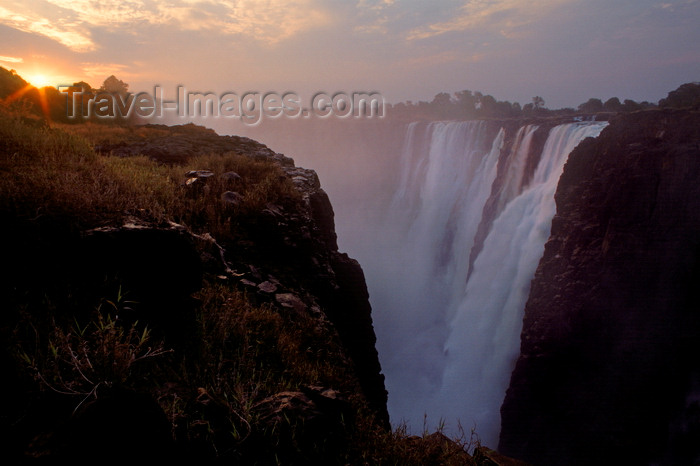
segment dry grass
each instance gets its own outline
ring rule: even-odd
[[[139,126],[101,124],[92,122],[86,122],[81,124],[55,124],[54,127],[84,139],[92,145],[108,145],[148,138],[166,136],[170,133],[165,129],[160,129],[151,127]]]
[[[143,157],[117,157],[96,155],[90,143],[80,136],[59,129],[37,128],[28,125],[19,118],[0,111],[0,208],[15,212],[18,216],[59,215],[71,216],[81,223],[98,224],[118,220],[127,214],[155,221],[175,220],[201,231],[206,229],[213,234],[225,234],[231,230],[231,217],[255,215],[269,203],[286,204],[299,200],[299,193],[274,162],[233,154],[216,154],[194,157],[182,166],[164,166]],[[212,170],[217,175],[208,180],[206,188],[197,192],[184,186],[186,171]],[[107,138],[131,137],[138,129],[97,125],[86,125],[85,133],[104,131]],[[222,192],[233,189],[243,197],[236,209],[227,209],[221,198]],[[242,178],[234,185],[219,176],[228,171],[236,171]],[[74,126],[71,132],[80,134],[81,126]]]
[[[141,324],[127,325],[118,319],[119,308],[129,304],[119,297],[95,303],[88,321],[78,322],[65,312],[56,320],[57,311],[40,299],[23,309],[20,295],[13,304],[19,317],[9,346],[15,348],[25,369],[36,376],[41,389],[75,396],[75,405],[99,394],[101,388],[118,385],[149,392],[157,398],[172,423],[173,436],[178,443],[215,458],[242,451],[257,452],[261,444],[253,438],[257,423],[252,407],[267,396],[316,384],[348,393],[358,416],[347,428],[347,443],[335,455],[339,464],[398,465],[459,464],[468,445],[459,439],[453,444],[441,437],[411,437],[403,428],[390,433],[380,428],[364,404],[350,365],[332,327],[319,318],[292,312],[283,314],[270,307],[253,305],[244,294],[231,286],[206,282],[195,298],[201,300],[193,348],[184,354],[169,353]],[[300,201],[300,194],[275,163],[233,153],[198,156],[187,161],[185,166],[165,166],[141,156],[124,158],[97,155],[92,148],[94,141],[115,141],[139,136],[138,129],[97,125],[74,125],[70,134],[64,130],[37,127],[0,109],[0,214],[27,220],[53,215],[80,228],[118,222],[129,215],[157,222],[172,220],[223,240],[270,203],[290,207]],[[215,173],[199,190],[184,186],[184,173],[190,170],[209,170]],[[222,203],[221,194],[229,189],[241,194],[241,203],[233,208]],[[77,305],[78,296],[62,296],[61,313]],[[221,174],[235,171],[241,179],[227,180]]]

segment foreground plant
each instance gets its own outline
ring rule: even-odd
[[[75,406],[76,410],[86,401],[92,397],[97,398],[100,390],[135,384],[147,376],[149,367],[159,358],[171,352],[160,343],[151,344],[151,330],[147,327],[140,328],[138,322],[126,324],[116,317],[119,310],[124,308],[126,304],[119,296],[117,302],[105,300],[97,310],[95,319],[86,325],[81,326],[77,319],[67,330],[53,320],[53,331],[48,335],[45,347],[33,353],[21,351],[20,356],[28,366],[42,386],[57,393],[79,397],[81,401]],[[110,308],[110,312],[105,312],[105,306]],[[41,348],[41,343],[37,342],[36,348]]]

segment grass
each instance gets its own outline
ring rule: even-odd
[[[55,284],[41,289],[40,283],[22,283],[5,298],[9,308],[1,316],[0,334],[15,359],[16,385],[27,389],[18,396],[28,404],[18,411],[15,429],[21,441],[18,448],[33,451],[37,433],[23,409],[31,410],[33,401],[50,395],[63,397],[73,412],[116,386],[152,395],[170,422],[172,440],[184,457],[200,460],[237,460],[242,464],[342,464],[393,465],[470,464],[466,451],[472,443],[463,436],[452,440],[437,434],[409,435],[405,426],[390,432],[380,427],[365,404],[350,362],[332,325],[316,315],[293,312],[282,313],[267,304],[256,304],[233,285],[206,276],[202,287],[193,297],[199,302],[194,327],[188,329],[191,345],[176,349],[143,323],[127,321],[120,317],[132,304],[118,281],[103,289],[119,290],[112,296],[94,296]],[[59,128],[40,127],[0,108],[0,215],[15,222],[35,223],[49,218],[76,231],[103,225],[117,224],[133,217],[154,223],[174,221],[197,233],[209,233],[219,240],[235,242],[239,231],[271,204],[294,210],[301,195],[276,163],[235,153],[199,155],[176,165],[159,164],[143,156],[119,157],[97,154],[92,148],[96,141],[112,142],[147,136],[144,129],[101,125],[72,125],[70,133]],[[301,390],[312,385],[331,388],[346,395],[352,416],[341,415],[330,428],[309,439],[311,424],[287,417],[271,426],[256,410],[260,403],[280,392]],[[211,170],[215,175],[199,188],[186,187],[184,174],[191,170]],[[233,208],[220,199],[228,189],[240,193],[241,203]],[[230,181],[220,175],[234,171],[241,177]],[[40,412],[35,417],[45,423],[50,413]]]
[[[93,151],[91,143],[77,134],[68,133],[60,129],[36,128],[5,112],[0,112],[0,209],[15,212],[18,216],[67,215],[81,223],[97,225],[120,220],[127,216],[134,216],[157,222],[173,220],[200,232],[205,230],[216,236],[229,234],[237,216],[244,218],[259,213],[268,203],[288,205],[300,200],[299,193],[274,162],[250,158],[235,153],[198,156],[176,166],[159,164],[145,157],[128,157],[100,156]],[[216,176],[209,180],[203,192],[194,193],[184,185],[186,173],[191,170],[212,170]],[[242,196],[240,205],[233,209],[227,208],[220,196],[227,190],[234,190]],[[140,131],[126,128],[97,125],[87,132],[104,131],[122,135]],[[233,185],[219,176],[227,171],[236,171],[242,178]],[[80,133],[78,126],[73,131]]]
[[[142,126],[118,125],[114,125],[100,124],[92,122],[87,122],[80,124],[57,124],[56,127],[68,133],[78,136],[93,145],[110,145],[142,139],[167,136],[170,134],[168,130]]]

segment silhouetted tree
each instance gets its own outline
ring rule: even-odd
[[[533,106],[535,110],[542,108],[544,108],[545,104],[545,100],[540,96],[536,96],[532,98],[532,100]]]
[[[128,84],[116,78],[113,74],[104,80],[104,82],[100,89],[101,91],[105,91],[109,93],[115,93],[123,96],[128,93]]]
[[[477,99],[470,90],[464,90],[456,93],[454,95],[456,102],[455,104],[457,113],[459,117],[466,118],[473,118],[476,114]]]
[[[609,99],[603,104],[604,110],[612,112],[619,112],[623,110],[623,106],[618,97],[613,97]]]
[[[643,108],[640,104],[635,101],[630,99],[625,99],[623,105],[623,111],[628,112],[630,112],[640,110]]]
[[[83,117],[89,115],[88,106],[89,106],[88,102],[94,97],[96,90],[88,83],[83,81],[73,83],[73,85],[63,90],[65,101],[67,117],[70,115],[69,121],[77,122],[83,119]],[[76,93],[81,93],[78,95],[73,96]]]
[[[18,75],[14,69],[10,70],[0,67],[0,99],[3,99],[27,86],[28,84],[23,78]]]
[[[700,106],[700,82],[694,82],[690,83],[686,83],[682,85],[675,90],[668,93],[667,97],[659,101],[659,106],[665,108],[679,108]]]
[[[578,106],[578,111],[586,113],[591,113],[602,112],[604,107],[601,99],[595,98],[590,98],[588,101]]]
[[[489,95],[484,95],[478,92],[478,104],[479,102],[478,114],[483,117],[494,117],[498,115],[498,111],[497,100],[493,96]]]
[[[75,92],[81,92],[87,94],[94,93],[95,91],[90,84],[84,81],[79,81],[81,82],[76,82],[71,86],[63,91],[71,94]]]
[[[453,115],[452,106],[452,102],[451,97],[449,93],[443,92],[436,94],[430,104],[431,110],[434,115],[438,118],[451,118]]]
[[[435,95],[431,104],[438,107],[445,107],[449,106],[451,102],[451,98],[449,93],[443,92],[442,92]]]

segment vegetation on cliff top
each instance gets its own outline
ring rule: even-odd
[[[444,92],[439,93],[429,102],[424,101],[414,102],[410,101],[398,103],[390,106],[388,113],[395,117],[411,119],[451,119],[460,120],[496,118],[500,119],[513,118],[539,118],[569,116],[583,114],[589,115],[602,113],[609,114],[630,112],[661,107],[686,108],[700,106],[700,82],[684,84],[657,103],[644,101],[640,103],[630,99],[622,101],[617,97],[612,97],[604,101],[598,98],[591,98],[574,108],[550,109],[546,107],[545,100],[540,96],[533,97],[531,102],[521,106],[519,102],[500,101],[490,95],[485,95],[477,91],[464,90],[451,94]]]
[[[387,116],[401,120],[454,120],[565,117],[564,116],[624,113],[656,108],[696,108],[700,103],[700,82],[690,82],[682,85],[657,102],[637,101],[612,97],[606,100],[593,97],[573,108],[549,109],[543,96],[533,96],[531,101],[522,105],[518,102],[502,101],[491,95],[477,91],[463,90],[451,93],[441,91],[430,101],[407,101],[387,105]],[[68,118],[67,98],[77,91],[82,94],[74,101],[84,110],[77,110],[87,116],[88,101],[107,94],[118,94],[125,103],[129,99],[129,85],[114,76],[108,77],[99,88],[94,88],[88,83],[83,81],[75,83],[61,92],[51,87],[36,89],[11,70],[0,67],[0,98],[15,102],[51,121],[70,124],[84,122],[83,118]],[[94,123],[129,124],[136,122],[137,116],[118,119],[102,119],[93,115],[88,119]],[[105,108],[105,114],[115,114],[112,108]]]
[[[479,443],[470,436],[450,440],[439,433],[411,436],[405,425],[392,432],[382,427],[366,404],[341,341],[326,321],[310,313],[283,313],[209,272],[195,289],[159,305],[134,301],[118,275],[95,277],[92,289],[69,283],[52,261],[79,259],[70,249],[84,232],[134,222],[168,229],[175,223],[191,233],[233,244],[254,240],[247,230],[271,204],[293,212],[304,202],[298,189],[274,159],[252,156],[245,148],[157,160],[142,155],[118,156],[97,149],[138,141],[158,141],[174,137],[172,129],[155,126],[62,123],[53,117],[51,90],[42,95],[26,88],[22,98],[4,91],[0,114],[0,217],[4,225],[3,237],[14,258],[26,256],[22,271],[2,267],[2,291],[6,305],[0,323],[3,352],[0,362],[14,393],[3,402],[0,432],[14,448],[7,455],[25,464],[102,454],[134,451],[135,446],[153,452],[159,458],[170,453],[206,462],[237,459],[244,464],[329,464],[329,457],[337,464],[468,464],[477,460],[466,453]],[[107,430],[113,439],[89,431],[108,427],[90,418],[96,407],[143,415]],[[289,418],[272,409],[281,404],[310,407],[314,401],[328,403],[333,416],[324,411],[320,424],[307,417]],[[658,102],[661,107],[698,107],[700,84],[690,82]],[[179,298],[193,301],[194,318],[179,320]],[[187,184],[186,172],[208,170],[207,184]],[[20,77],[2,72],[0,88],[23,85]],[[167,308],[165,320],[148,318],[149,306]],[[234,182],[237,195],[232,206],[223,199]],[[544,101],[534,99],[532,113],[544,114]],[[456,102],[447,96],[436,109],[455,108]],[[190,127],[181,131],[206,132],[204,128]],[[54,248],[65,248],[67,252],[52,256]],[[604,111],[617,103],[612,101],[601,104]],[[492,100],[481,97],[479,109]],[[587,104],[599,110],[598,102],[591,99]],[[161,326],[166,319],[176,329]]]
[[[174,221],[193,233],[209,234],[220,240],[237,241],[239,227],[253,221],[270,203],[292,209],[301,202],[298,190],[275,162],[234,152],[200,155],[164,165],[144,156],[120,157],[95,152],[94,143],[160,136],[159,128],[126,128],[113,126],[47,127],[13,104],[0,108],[0,209],[5,243],[16,249],[2,268],[4,307],[0,324],[3,352],[0,363],[13,392],[3,402],[0,432],[11,446],[5,457],[24,465],[64,459],[81,463],[106,455],[119,459],[142,450],[144,460],[191,459],[201,463],[237,460],[243,464],[470,464],[467,448],[476,446],[469,437],[451,440],[439,434],[411,436],[405,427],[391,432],[382,428],[364,402],[341,342],[326,322],[311,314],[283,313],[212,274],[205,273],[198,289],[189,296],[155,304],[134,300],[118,276],[89,277],[94,288],[70,282],[71,260],[79,264],[83,253],[70,249],[87,230],[133,222],[166,227]],[[307,413],[296,419],[275,411],[275,402],[313,406],[313,400],[331,405],[318,422]],[[233,210],[222,201],[226,172],[237,173],[238,202]],[[215,173],[202,189],[186,185],[184,173],[204,169]],[[178,309],[182,300],[191,298],[196,311],[192,319],[184,319]],[[166,308],[164,320],[150,317],[160,305]],[[20,265],[22,270],[9,269],[7,264]]]

